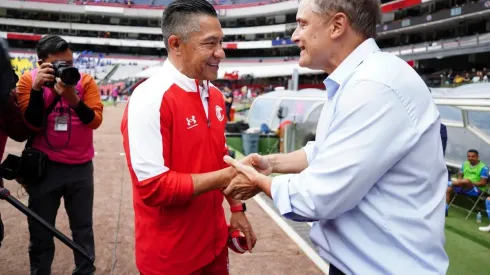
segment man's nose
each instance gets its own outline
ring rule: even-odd
[[[295,43],[299,43],[299,33],[298,28],[296,28],[292,35],[292,39],[291,40]]]
[[[217,58],[222,59],[224,59],[226,55],[225,54],[225,53],[222,47],[220,45],[220,48],[214,52],[214,56]]]

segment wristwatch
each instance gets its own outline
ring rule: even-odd
[[[246,204],[244,203],[240,204],[242,205],[238,205],[230,207],[230,209],[232,213],[241,212],[246,212]]]

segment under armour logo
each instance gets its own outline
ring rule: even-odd
[[[191,116],[191,118],[186,118],[187,122],[187,124],[188,128],[186,129],[189,129],[194,127],[197,126],[197,122],[195,118],[195,116]]]

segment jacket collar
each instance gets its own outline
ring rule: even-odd
[[[174,83],[180,87],[187,92],[197,92],[198,90],[204,92],[203,96],[209,96],[209,89],[211,85],[209,81],[202,81],[203,85],[200,85],[199,80],[194,79],[190,78],[183,74],[173,65],[169,59],[165,59],[163,66],[163,78],[166,75],[170,75],[173,79]]]

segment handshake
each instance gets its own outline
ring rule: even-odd
[[[234,178],[222,192],[226,196],[231,197],[236,200],[246,200],[256,195],[261,192],[269,193],[271,179],[269,176],[273,171],[272,164],[267,156],[263,156],[254,153],[240,160],[233,159],[229,156],[224,157],[225,162],[235,169],[236,175]]]

